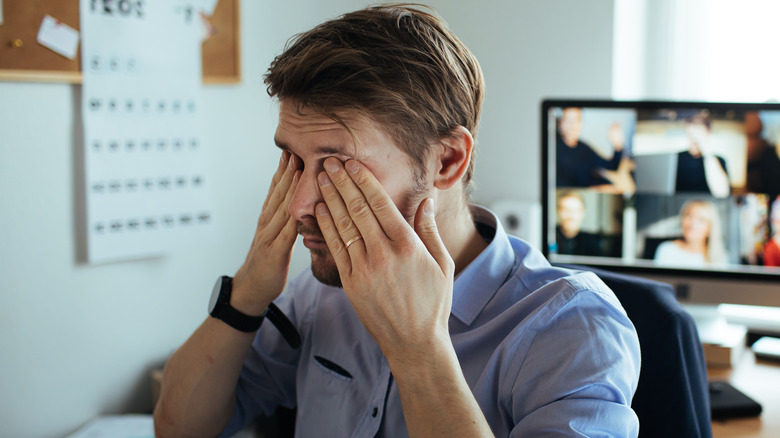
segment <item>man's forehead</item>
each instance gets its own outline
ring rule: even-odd
[[[296,128],[305,127],[311,127],[314,129],[336,129],[348,131],[345,125],[352,129],[359,129],[362,127],[371,126],[372,122],[368,117],[355,111],[334,111],[333,114],[337,117],[339,121],[335,120],[331,115],[313,109],[294,100],[281,100],[279,110],[279,124],[284,123]]]
[[[275,137],[275,142],[280,148],[293,151],[299,145],[290,144],[302,138],[316,138],[315,142],[316,152],[323,154],[334,154],[357,158],[365,158],[369,153],[365,146],[376,142],[381,136],[385,140],[390,140],[379,129],[377,125],[366,117],[353,113],[344,112],[336,114],[340,121],[292,101],[280,101],[279,120]]]
[[[321,114],[310,112],[299,112],[294,109],[286,108],[282,106],[279,113],[279,127],[286,129],[303,130],[330,130],[328,129],[342,130],[346,128],[334,120]]]

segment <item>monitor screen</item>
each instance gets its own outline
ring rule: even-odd
[[[542,250],[552,263],[589,265],[679,279],[699,278],[716,282],[720,279],[757,281],[777,290],[775,299],[780,301],[780,196],[780,104],[713,103],[693,102],[558,100],[542,102]]]

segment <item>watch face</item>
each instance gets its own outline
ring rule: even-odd
[[[209,314],[212,314],[217,304],[222,286],[223,278],[219,277],[216,282],[212,292],[209,304],[208,310]]]

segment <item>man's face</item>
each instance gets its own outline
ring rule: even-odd
[[[322,164],[327,157],[335,157],[342,161],[353,158],[359,161],[373,173],[405,218],[412,224],[419,203],[432,192],[432,183],[418,180],[415,175],[408,156],[397,147],[392,139],[373,122],[363,117],[350,117],[340,114],[351,129],[352,135],[345,127],[329,118],[299,106],[295,102],[282,100],[280,107],[280,115],[275,137],[277,146],[292,153],[299,162],[302,173],[288,210],[298,223],[298,231],[303,237],[303,243],[312,253],[312,272],[319,281],[332,286],[341,286],[340,277],[334,260],[324,240],[316,221],[314,210],[317,203],[324,202],[317,181],[317,175],[323,171]]]
[[[565,108],[562,112],[560,121],[559,122],[559,126],[560,134],[565,144],[572,147],[577,145],[582,129],[582,121],[581,110],[578,108]]]
[[[561,227],[566,234],[575,235],[579,233],[584,216],[585,210],[583,202],[578,198],[574,196],[565,196],[558,201],[558,215]]]

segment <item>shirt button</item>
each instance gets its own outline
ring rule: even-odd
[[[378,408],[376,407],[374,407],[372,411],[372,417],[376,417],[378,413]]]

